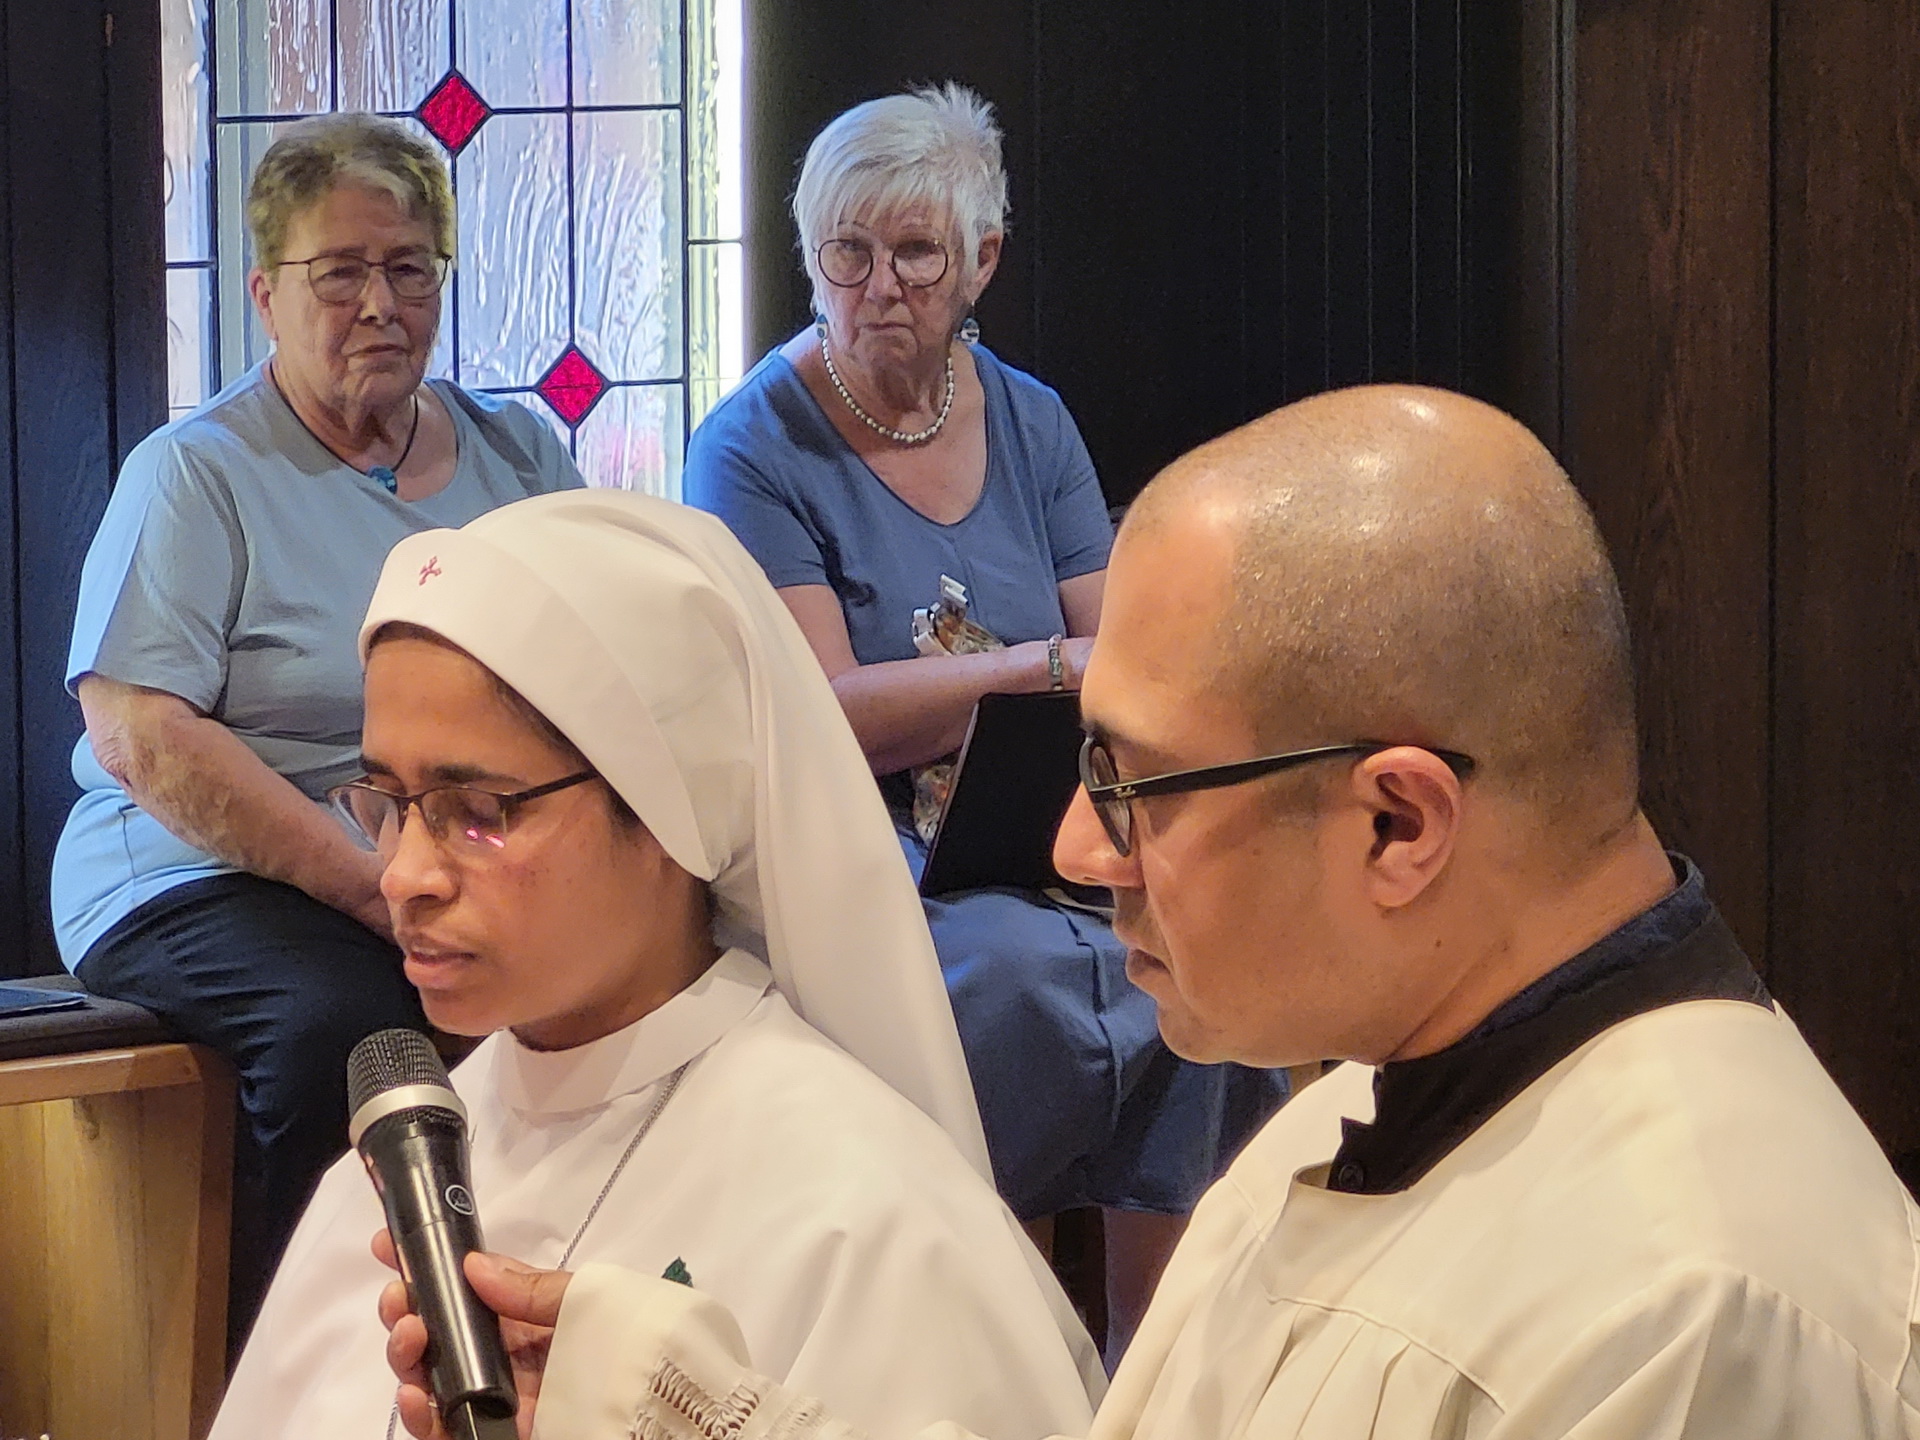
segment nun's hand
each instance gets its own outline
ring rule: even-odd
[[[502,1256],[477,1251],[465,1257],[464,1272],[479,1299],[501,1317],[501,1330],[519,1396],[518,1430],[522,1440],[531,1436],[534,1410],[570,1272],[538,1270]],[[424,1323],[411,1309],[403,1282],[395,1280],[383,1290],[379,1303],[380,1318],[389,1331],[387,1359],[400,1384],[397,1398],[401,1422],[416,1440],[449,1440],[429,1391],[424,1362],[427,1339]],[[398,1268],[389,1233],[383,1229],[374,1237],[373,1252],[383,1263]]]

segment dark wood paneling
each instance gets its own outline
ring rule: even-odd
[[[46,899],[53,847],[74,794],[68,757],[82,730],[78,707],[64,691],[65,659],[81,565],[121,457],[165,415],[165,339],[157,0],[93,0],[64,6],[6,0],[7,126],[4,147],[9,304],[3,333],[10,378],[6,502],[11,523],[0,531],[0,578],[10,602],[0,691],[13,732],[4,752],[15,789],[0,795],[0,822],[10,827],[0,964],[13,973],[57,969]]]
[[[23,789],[24,771],[20,739],[19,633],[17,623],[0,624],[0,977],[26,973],[24,921],[30,910],[23,853],[25,848]],[[10,538],[17,533],[12,476],[14,470],[13,415],[14,372],[12,346],[4,341],[12,334],[12,286],[0,286],[0,392],[7,400],[6,423],[0,426],[0,605],[9,617],[17,613],[19,591],[15,547]],[[10,83],[7,95],[0,98],[0,157],[10,153],[15,123]],[[7,255],[12,255],[12,204],[8,186],[0,180],[0,237],[4,237]],[[11,8],[0,5],[0,54],[10,54]]]
[[[1244,349],[1264,318],[1249,312],[1243,282],[1244,185],[1243,112],[1249,97],[1229,59],[1245,50],[1237,7],[1180,0],[1141,0],[1121,11],[1099,0],[1040,6],[1036,112],[1043,138],[1036,184],[1042,295],[1036,369],[1073,410],[1113,500],[1128,499],[1156,470],[1182,452],[1246,419]]]
[[[1770,568],[1769,296],[1770,236],[1769,150],[1770,30],[1766,0],[1614,0],[1577,6],[1573,82],[1577,114],[1563,458],[1597,513],[1622,577],[1637,650],[1646,805],[1665,840],[1698,860],[1730,924],[1756,959],[1764,962],[1767,906]]]
[[[1920,907],[1913,820],[1920,811],[1920,286],[1920,5],[1911,0],[1780,0],[1776,414],[1778,500],[1773,987],[1890,1150],[1920,1151],[1920,964],[1915,961],[1914,918]]]

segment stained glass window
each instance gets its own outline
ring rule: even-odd
[[[460,240],[431,373],[528,403],[565,437],[589,482],[677,496],[684,437],[744,368],[740,193],[741,0],[190,0],[162,0],[171,412],[183,414],[268,353],[244,283],[252,258],[243,214],[247,179],[281,124],[305,115],[358,108],[397,118],[439,141],[451,161]]]

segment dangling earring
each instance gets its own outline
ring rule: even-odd
[[[828,337],[828,323],[824,313],[815,310],[814,315],[814,327],[817,338],[824,343]]]
[[[979,342],[981,331],[980,326],[974,314],[970,311],[961,324],[957,334],[959,341],[970,346]]]

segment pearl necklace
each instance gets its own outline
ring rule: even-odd
[[[920,445],[931,441],[941,430],[949,416],[955,395],[955,373],[950,351],[945,363],[945,396],[938,415],[928,427],[918,432],[906,432],[886,426],[867,413],[850,393],[837,373],[825,335],[820,340],[822,355],[831,383],[842,400],[857,418],[881,435],[905,445]]]

